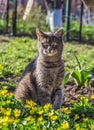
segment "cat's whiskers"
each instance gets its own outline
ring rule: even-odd
[[[43,53],[48,56],[52,56],[56,55],[57,51],[55,51],[51,50],[50,52],[45,50],[43,50]]]

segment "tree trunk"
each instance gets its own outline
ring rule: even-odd
[[[24,21],[30,12],[33,6],[34,2],[34,0],[28,0],[28,1],[24,14],[23,19]]]

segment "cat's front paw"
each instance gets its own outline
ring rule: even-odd
[[[60,109],[61,106],[58,104],[54,103],[53,106],[54,111],[55,110]]]

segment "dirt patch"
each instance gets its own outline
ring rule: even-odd
[[[94,94],[94,82],[90,82],[89,86],[88,87],[78,86],[74,85],[76,84],[73,85],[69,84],[65,86],[64,91],[64,101],[63,105],[66,106],[71,106],[72,105],[72,101],[74,100],[79,102],[80,101],[80,97],[83,96],[87,97],[88,98],[90,103],[94,104],[94,100],[93,100],[89,97],[92,97],[90,96]]]

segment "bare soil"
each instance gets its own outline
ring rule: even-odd
[[[89,86],[87,87],[82,86],[78,86],[73,83],[69,82],[64,88],[64,101],[63,106],[71,106],[72,104],[72,100],[78,101],[79,102],[80,101],[80,97],[83,96],[84,96],[88,98],[90,103],[93,104],[94,104],[94,100],[93,100],[89,97],[92,97],[90,96],[94,94],[94,81],[93,80],[89,82]]]

